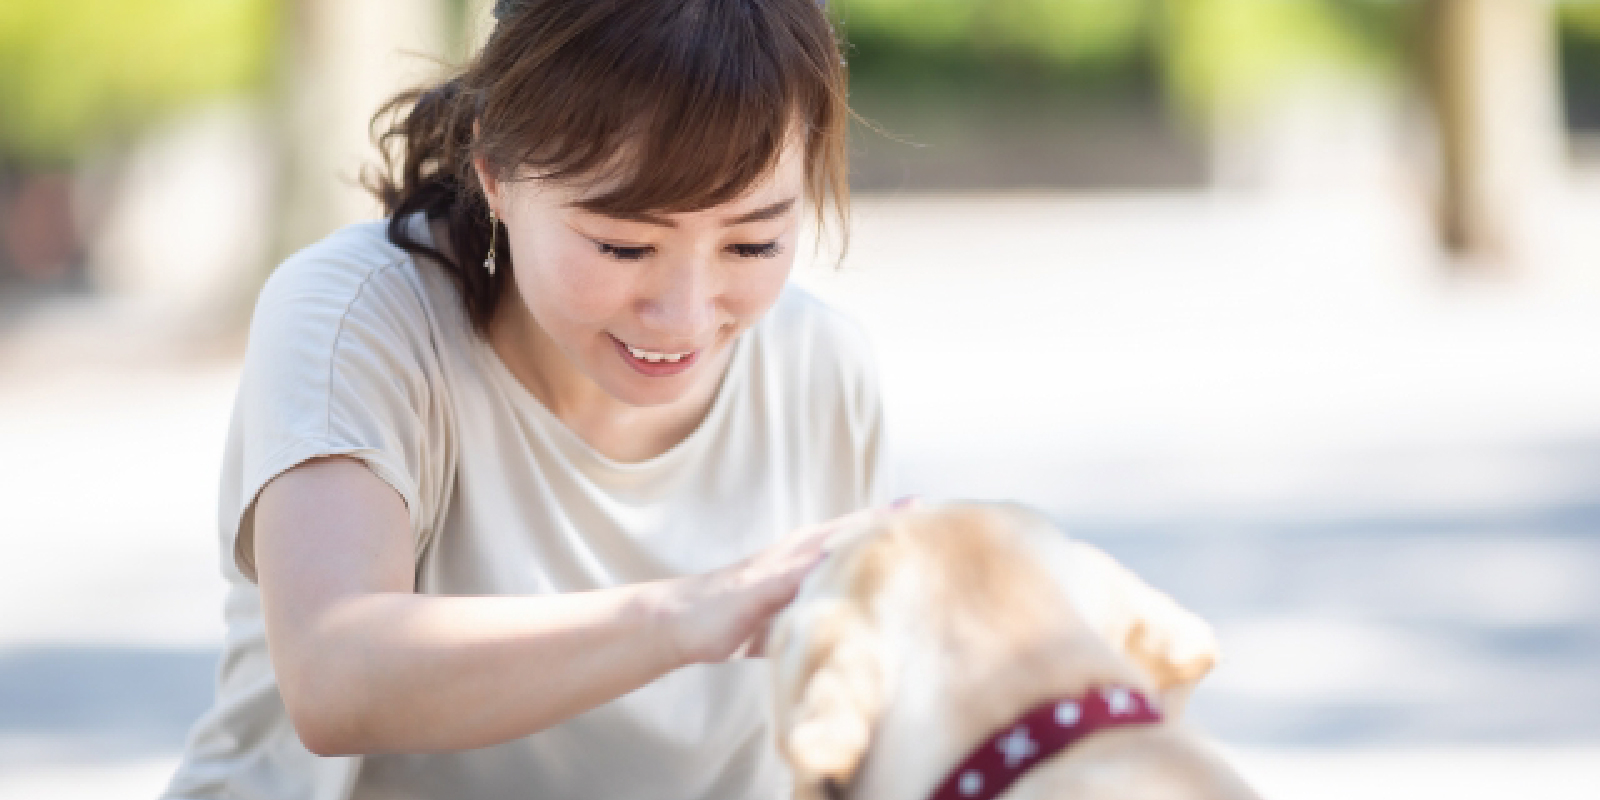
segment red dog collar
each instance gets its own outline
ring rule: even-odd
[[[1082,696],[1048,701],[1032,708],[1013,723],[990,736],[947,776],[930,800],[993,800],[1031,768],[1077,741],[1099,730],[1121,726],[1159,723],[1161,715],[1143,695],[1131,688],[1105,685]]]

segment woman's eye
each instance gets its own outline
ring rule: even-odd
[[[601,253],[622,261],[641,261],[655,252],[654,246],[622,246],[599,242],[595,242]],[[771,258],[780,254],[783,250],[777,241],[758,244],[735,244],[729,246],[729,250],[738,256],[746,258]]]
[[[730,247],[738,256],[750,258],[772,258],[781,253],[781,246],[775,241],[759,244],[735,244]]]
[[[635,261],[644,260],[654,249],[648,246],[634,247],[626,247],[597,242],[597,246],[601,252],[619,260],[628,261]]]

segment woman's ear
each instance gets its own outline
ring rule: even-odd
[[[480,155],[471,159],[472,167],[486,202],[492,214],[503,217],[500,193],[500,185],[484,156]],[[480,134],[481,124],[476,118],[473,122],[473,138],[476,142]]]
[[[494,176],[483,156],[477,156],[472,159],[472,166],[481,188],[486,202],[493,214],[504,217],[501,213],[500,183]]]

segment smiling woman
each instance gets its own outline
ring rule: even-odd
[[[225,458],[219,530],[230,588],[229,635],[214,706],[194,730],[168,798],[782,797],[788,789],[768,732],[768,679],[759,661],[765,626],[817,560],[830,520],[887,499],[881,410],[868,348],[856,326],[788,282],[804,214],[846,216],[844,72],[832,29],[815,0],[526,0],[498,4],[496,29],[460,76],[395,100],[381,144],[391,169],[371,182],[390,218],[341,230],[281,264],[259,297]]]
[[[830,204],[842,222],[848,207],[845,68],[831,29],[814,2],[560,3],[502,1],[496,4],[497,25],[478,57],[457,78],[396,97],[381,113],[397,120],[381,137],[388,169],[369,183],[394,220],[416,210],[446,221],[448,245],[462,260],[435,252],[408,234],[402,222],[392,222],[390,235],[399,246],[440,258],[458,277],[475,324],[485,326],[498,296],[496,281],[471,269],[487,253],[491,230],[482,177],[531,179],[588,187],[576,201],[583,210],[639,219],[656,212],[700,211],[735,199],[773,171],[789,145],[800,149],[805,190],[820,219]]]
[[[796,205],[805,192],[803,144],[791,143],[766,175],[758,176],[741,197],[707,210],[665,214],[653,211],[590,211],[593,187],[542,180],[500,182],[480,159],[477,175],[491,208],[505,224],[512,265],[505,282],[512,287],[489,326],[488,341],[515,375],[540,401],[601,452],[632,461],[666,450],[703,417],[731,358],[733,342],[776,303],[793,263],[791,244],[799,232]],[[641,436],[610,423],[622,415],[661,434]]]

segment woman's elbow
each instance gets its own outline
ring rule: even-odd
[[[324,673],[320,680],[312,670],[302,670],[299,675],[288,679],[280,675],[279,691],[292,726],[306,749],[320,757],[363,754],[372,747],[361,732],[365,730],[357,692],[341,687]]]
[[[361,750],[351,744],[335,730],[308,723],[298,719],[294,723],[295,731],[306,750],[317,756],[324,757],[359,755]]]

